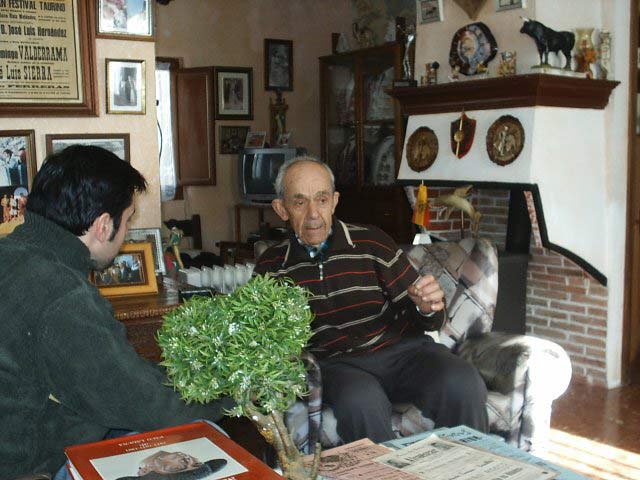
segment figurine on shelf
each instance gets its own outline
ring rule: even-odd
[[[540,58],[540,63],[537,67],[549,66],[548,59],[549,52],[557,53],[561,51],[565,58],[565,62],[564,69],[570,70],[571,66],[571,52],[575,43],[575,37],[574,33],[567,31],[556,31],[539,22],[523,17],[524,23],[519,32],[525,34],[534,39]]]
[[[438,77],[437,77],[439,66],[439,62],[435,61],[425,65],[426,71],[426,85],[434,85],[438,83]]]
[[[451,73],[448,77],[448,79],[452,82],[454,82],[459,81],[460,75],[460,68],[457,64],[455,67],[454,66]]]
[[[611,73],[611,36],[610,32],[606,30],[602,30],[599,35],[600,42],[599,46],[598,59],[599,57],[598,65],[599,67],[598,78],[606,80],[608,77],[610,71]]]
[[[357,43],[360,48],[368,48],[374,46],[373,34],[372,30],[368,27],[364,26],[360,27],[357,22],[353,22],[352,27],[352,32],[355,39]]]
[[[480,76],[482,78],[488,78],[489,76],[489,70],[487,65],[483,63],[479,63],[476,69],[476,74]]]
[[[516,66],[517,52],[513,51],[505,51],[501,53],[501,59],[498,71],[498,76],[508,76],[516,74]]]
[[[575,55],[576,65],[575,71],[578,72],[585,73],[588,78],[593,78],[593,73],[591,67],[592,64],[596,62],[597,58],[597,52],[593,44],[592,39],[594,28],[578,28],[576,31],[578,37],[577,50]]]

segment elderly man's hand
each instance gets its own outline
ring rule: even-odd
[[[443,310],[444,306],[444,293],[436,279],[431,275],[426,275],[418,278],[413,284],[408,287],[407,291],[409,296],[419,309],[421,313],[426,314]]]

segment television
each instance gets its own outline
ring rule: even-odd
[[[240,183],[240,194],[243,201],[251,203],[270,203],[276,196],[274,184],[280,166],[286,161],[298,155],[303,153],[302,149],[284,147],[282,148],[248,148],[241,151],[239,159],[239,171],[238,176]]]

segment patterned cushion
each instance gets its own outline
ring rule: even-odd
[[[440,331],[440,342],[455,351],[466,338],[490,331],[492,326],[498,287],[498,261],[495,247],[489,240],[467,238],[458,243],[444,242],[415,246],[408,252],[408,256],[413,265],[422,275],[431,274],[437,279],[445,293],[447,320]]]

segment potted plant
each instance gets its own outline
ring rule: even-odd
[[[306,390],[306,374],[300,356],[311,335],[310,324],[313,317],[308,305],[309,291],[294,285],[292,281],[275,279],[268,276],[255,276],[252,280],[229,295],[217,295],[212,298],[194,297],[164,316],[164,322],[157,335],[168,377],[185,401],[204,403],[225,396],[233,398],[237,405],[225,414],[236,416],[245,415],[255,424],[262,435],[276,450],[284,475],[291,480],[315,479],[319,462],[320,449],[316,448],[314,463],[309,473],[304,467],[301,454],[296,447],[284,423],[283,414]]]

